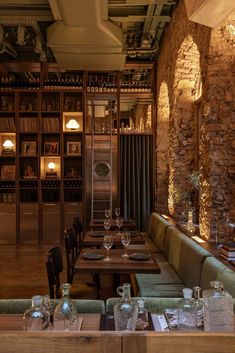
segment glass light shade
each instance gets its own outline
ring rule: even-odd
[[[78,122],[74,119],[70,119],[66,125],[66,129],[67,128],[72,130],[79,129],[80,126]]]
[[[5,140],[3,144],[3,147],[10,149],[14,146],[13,142],[10,140]]]
[[[51,170],[53,170],[55,167],[55,163],[53,162],[49,162],[48,164],[48,168]]]

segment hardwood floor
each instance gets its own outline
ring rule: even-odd
[[[48,245],[22,245],[19,247],[12,245],[0,245],[0,299],[29,298],[37,294],[42,295],[49,294],[46,268],[45,264],[47,251],[52,246]],[[112,275],[103,275],[101,278],[101,283],[100,298],[105,299],[112,296],[118,296],[113,291]],[[64,269],[61,278],[61,283],[66,282],[66,269],[65,254],[63,244],[60,245],[64,256]],[[92,279],[88,273],[83,275],[79,275],[79,278],[85,281],[89,281]],[[129,280],[129,277],[122,277],[122,283]],[[74,284],[76,284],[77,277],[75,279]]]

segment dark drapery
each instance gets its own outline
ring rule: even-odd
[[[120,140],[120,156],[121,176],[120,185],[121,203],[120,205],[123,213],[123,217],[129,219],[134,219],[139,230],[146,232],[151,211],[153,196],[153,137],[150,135],[121,135]]]

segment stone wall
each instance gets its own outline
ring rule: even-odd
[[[188,182],[188,176],[194,170],[199,170],[202,176],[199,197],[201,235],[208,239],[213,237],[217,222],[222,219],[222,214],[224,209],[235,213],[234,189],[230,185],[234,185],[235,163],[235,96],[234,77],[235,67],[234,44],[225,25],[234,23],[234,15],[218,28],[212,29],[187,20],[184,2],[180,1],[179,5],[174,12],[172,20],[166,30],[158,61],[157,78],[157,139],[162,135],[160,129],[163,103],[160,88],[163,83],[167,86],[169,111],[169,140],[166,139],[168,160],[165,164],[157,161],[157,181],[168,165],[169,194],[164,196],[170,200],[169,212],[177,218],[185,205],[184,199],[179,197],[174,191],[184,189],[190,193],[191,186]],[[157,209],[165,206],[167,201],[162,199],[158,182],[157,186],[156,201]],[[157,140],[157,159],[161,151]]]

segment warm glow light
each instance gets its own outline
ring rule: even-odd
[[[66,128],[73,130],[81,128],[80,127],[80,126],[78,122],[74,119],[70,119],[66,125]]]
[[[205,243],[205,241],[201,238],[197,236],[192,236],[191,238],[197,242],[200,243]]]
[[[10,140],[5,140],[3,144],[4,148],[12,149],[14,145],[12,141]]]
[[[55,163],[54,162],[50,162],[48,163],[48,167],[50,170],[54,170],[55,166]]]

